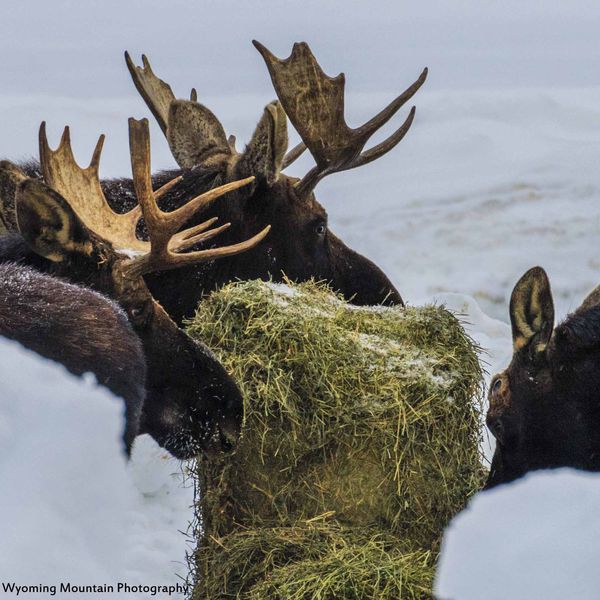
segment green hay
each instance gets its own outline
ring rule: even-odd
[[[322,286],[311,282],[288,287],[258,282],[243,282],[226,286],[203,301],[187,331],[211,347],[240,384],[246,400],[244,433],[236,452],[215,463],[201,462],[198,472],[201,495],[198,510],[202,534],[197,555],[198,579],[194,598],[244,597],[251,598],[346,598],[325,593],[315,596],[319,582],[308,590],[306,580],[325,581],[336,571],[334,586],[345,577],[352,583],[360,547],[375,548],[381,536],[391,536],[397,541],[386,565],[397,575],[395,593],[381,592],[376,598],[418,598],[410,592],[396,593],[405,573],[424,572],[413,559],[424,551],[435,557],[443,528],[482,482],[478,445],[479,418],[480,368],[473,343],[453,315],[438,305],[415,308],[359,308],[349,305]],[[284,532],[295,532],[298,524],[321,516],[337,526],[371,532],[371,538],[358,544],[348,543],[344,561],[348,568],[346,575],[334,568],[340,555],[308,549],[303,557],[276,565],[258,558],[249,548],[248,540],[272,536],[273,548]],[[259,569],[251,594],[242,576],[236,586],[219,587],[224,582],[212,575],[216,553],[229,573]],[[381,561],[376,552],[364,562],[372,572]],[[430,580],[423,576],[416,588],[430,586]],[[397,557],[400,548],[409,554]]]
[[[207,559],[204,563],[205,573],[198,575],[204,582],[202,598],[242,597],[250,600],[277,599],[349,599],[398,598],[418,599],[431,597],[434,569],[432,553],[420,550],[401,552],[397,538],[387,534],[373,532],[371,528],[346,528],[330,523],[306,524],[287,528],[259,528],[230,534],[216,542],[211,541]]]

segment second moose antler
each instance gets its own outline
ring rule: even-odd
[[[365,257],[349,248],[328,227],[327,213],[312,192],[318,182],[328,174],[364,165],[382,156],[399,143],[412,124],[415,112],[413,107],[402,125],[384,141],[370,148],[366,145],[372,137],[417,91],[426,80],[427,70],[408,88],[372,119],[357,129],[349,128],[344,117],[344,76],[328,77],[322,70],[306,44],[296,44],[289,58],[281,61],[260,44],[255,43],[267,64],[279,99],[266,106],[245,148],[239,152],[215,115],[199,102],[196,92],[177,100],[169,85],[155,74],[145,56],[137,66],[126,52],[126,62],[135,85],[159,123],[184,177],[184,187],[197,193],[219,183],[255,175],[255,182],[237,194],[231,205],[215,207],[223,215],[236,214],[236,231],[243,232],[272,221],[277,233],[250,254],[242,258],[225,262],[222,269],[212,269],[210,276],[196,272],[197,292],[190,291],[189,279],[179,282],[172,276],[173,290],[157,278],[150,284],[177,320],[191,316],[200,296],[210,288],[236,278],[256,278],[281,280],[284,275],[298,282],[312,278],[325,281],[355,304],[402,304],[400,293],[380,269]],[[301,180],[282,173],[307,147],[317,163]],[[303,143],[288,151],[287,120],[288,116],[300,134]],[[121,186],[113,186],[115,203],[126,204]],[[166,199],[173,206],[180,206],[184,198],[175,191]],[[189,300],[186,306],[182,298],[185,293]],[[163,182],[164,176],[156,175],[156,180]]]
[[[322,178],[329,174],[359,167],[380,158],[400,142],[412,125],[415,113],[414,106],[402,125],[384,141],[363,152],[366,143],[418,90],[426,80],[428,72],[426,67],[417,80],[385,108],[361,127],[353,129],[346,124],[344,116],[345,77],[343,73],[334,78],[326,76],[306,43],[295,43],[290,56],[285,61],[278,58],[259,42],[252,41],[266,63],[279,101],[270,104],[267,108],[275,122],[284,121],[283,110],[302,138],[302,142],[285,155],[285,147],[281,151],[280,169],[284,169],[300,156],[307,147],[317,163],[295,187],[299,196],[307,197]],[[180,166],[186,168],[222,161],[240,160],[240,156],[231,148],[222,125],[214,114],[197,100],[197,92],[193,89],[189,100],[176,99],[170,86],[155,75],[146,56],[142,57],[143,67],[135,66],[129,54],[125,53],[126,62],[135,85],[156,118],[167,138],[174,156]],[[281,140],[287,147],[287,134],[283,134],[284,122],[277,128],[282,132]]]
[[[383,142],[366,151],[362,151],[369,138],[389,120],[418,90],[424,82],[429,71],[425,68],[418,79],[384,109],[362,126],[355,129],[347,127],[344,116],[344,99],[345,77],[343,73],[334,78],[326,76],[306,43],[295,43],[290,56],[285,61],[278,58],[259,42],[252,41],[265,61],[278,97],[287,115],[318,164],[296,185],[300,196],[307,196],[321,179],[329,174],[354,168],[376,160],[398,144],[410,128],[415,114],[415,106],[411,110],[409,115],[400,128]]]

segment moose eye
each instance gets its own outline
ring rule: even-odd
[[[497,377],[491,386],[492,392],[499,392],[501,388],[502,384],[502,380],[501,377]]]
[[[315,233],[320,236],[322,236],[326,233],[327,227],[326,223],[322,222],[318,223],[317,223],[314,229]]]
[[[132,317],[138,317],[142,315],[143,311],[143,307],[139,306],[135,306],[137,307],[133,307],[130,309],[130,313]]]
[[[139,325],[142,323],[146,314],[146,305],[142,303],[140,304],[136,304],[132,306],[128,307],[127,311],[130,319],[135,323]]]

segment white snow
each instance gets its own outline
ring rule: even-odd
[[[88,163],[98,134],[107,133],[101,168],[102,176],[128,175],[127,117],[151,116],[130,82],[121,53],[127,48],[137,61],[142,51],[148,54],[158,75],[169,81],[181,97],[193,86],[243,148],[265,106],[274,97],[265,66],[249,41],[254,37],[285,58],[294,41],[307,40],[329,75],[344,70],[347,78],[346,114],[351,127],[363,123],[414,80],[425,65],[431,69],[428,81],[414,99],[418,112],[410,133],[389,155],[366,167],[325,178],[316,195],[329,212],[331,228],[349,245],[379,263],[411,305],[436,300],[463,314],[470,333],[482,347],[490,375],[507,365],[511,352],[507,302],[514,284],[526,269],[538,264],[548,270],[560,319],[600,280],[598,249],[600,210],[600,4],[595,0],[524,2],[520,0],[425,0],[413,3],[305,0],[301,2],[156,0],[81,2],[74,0],[8,0],[3,3],[0,46],[4,57],[0,98],[0,157],[17,159],[36,155],[38,123],[46,118],[51,146],[56,146],[63,126],[70,123],[74,150],[80,164]],[[184,572],[186,537],[178,533],[191,517],[191,490],[181,486],[180,466],[147,440],[138,441],[131,466],[124,465],[118,450],[118,404],[89,384],[83,385],[3,343],[1,413],[2,514],[0,518],[0,576],[64,574],[113,578],[135,574],[141,579],[170,581]],[[532,511],[535,487],[567,506],[577,507],[578,492],[599,486],[597,478],[572,476],[578,483],[561,486],[558,479],[537,479],[476,498],[467,516],[499,495],[519,511]],[[538,552],[559,550],[556,540],[533,528],[515,531],[514,544],[497,548],[496,561],[508,563],[516,548],[539,536]],[[472,553],[456,555],[465,578],[484,561],[492,520],[482,513],[481,534],[472,541]],[[17,406],[5,393],[7,379],[32,385],[47,404],[47,410],[31,396]],[[161,132],[152,124],[153,168],[175,166]],[[442,565],[451,564],[462,534],[459,520],[444,548]],[[528,562],[507,573],[502,585],[521,586]],[[557,564],[540,554],[540,570],[559,578]],[[528,598],[585,597],[585,592],[555,596],[541,587]],[[398,126],[409,110],[403,108],[373,143]],[[312,164],[306,155],[289,169],[301,176]],[[482,586],[479,598],[492,598],[491,582]],[[572,523],[574,534],[587,535],[588,527]],[[5,527],[14,532],[8,548],[3,540]],[[600,555],[599,543],[590,541],[589,551]],[[493,446],[486,440],[484,451],[489,458]],[[84,454],[71,449],[86,446]]]
[[[563,469],[555,471],[531,474],[522,480],[477,495],[465,510],[452,521],[445,534],[436,580],[435,592],[439,600],[598,600],[600,588],[600,570],[598,566],[600,530],[600,475]]]
[[[93,375],[82,379],[71,376],[62,366],[43,359],[13,342],[0,338],[0,479],[2,483],[0,529],[0,584],[35,585],[58,585],[69,582],[76,585],[131,583],[136,584],[174,585],[187,576],[186,549],[193,490],[184,480],[181,464],[159,448],[147,435],[136,440],[131,463],[127,463],[122,452],[122,401],[96,385]],[[122,599],[129,594],[114,594]],[[59,593],[55,597],[70,597]]]

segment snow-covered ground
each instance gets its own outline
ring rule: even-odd
[[[0,597],[17,597],[3,586],[58,586],[55,597],[74,597],[60,591],[60,583],[75,585],[117,584],[175,586],[187,577],[186,549],[192,549],[186,534],[192,513],[193,489],[180,462],[159,448],[148,435],[137,438],[129,465],[122,454],[122,401],[96,385],[93,377],[83,380],[72,376],[61,366],[41,358],[11,341],[0,339],[0,552]],[[142,598],[150,594],[116,593],[101,596],[119,598]],[[20,598],[49,598],[51,587],[44,593],[19,593]]]
[[[82,165],[89,160],[98,133],[107,133],[102,166],[103,176],[128,175],[127,117],[149,115],[127,75],[121,52],[148,53],[155,69],[182,96],[192,87],[243,145],[265,106],[274,96],[264,65],[249,40],[258,38],[280,56],[287,56],[294,41],[306,39],[328,73],[347,72],[346,120],[354,126],[364,122],[415,79],[424,65],[430,68],[429,80],[414,99],[418,112],[412,129],[396,150],[372,165],[326,178],[316,191],[329,213],[331,227],[344,241],[382,266],[410,304],[439,301],[460,313],[483,350],[489,374],[506,366],[511,354],[507,304],[513,285],[525,270],[539,263],[550,273],[559,319],[577,306],[587,291],[600,282],[600,259],[597,252],[600,224],[600,47],[600,4],[595,0],[533,2],[460,0],[426,0],[418,3],[305,0],[301,2],[154,0],[78,2],[74,0],[6,0],[1,24],[0,157],[21,158],[35,155],[39,122],[47,119],[50,141],[56,145],[63,125],[71,124],[74,149]],[[31,576],[33,564],[41,580],[54,571],[73,579],[137,577],[145,581],[172,582],[185,573],[186,530],[193,491],[182,486],[181,467],[145,439],[138,442],[131,465],[124,464],[118,451],[117,404],[90,384],[76,383],[10,345],[0,345],[0,423],[2,506],[0,525],[0,579]],[[463,572],[478,568],[477,554],[490,547],[471,541],[473,553],[465,553],[459,530],[469,539],[469,515],[480,515],[481,539],[487,536],[485,506],[510,499],[524,515],[540,489],[569,505],[580,489],[600,486],[597,478],[583,478],[569,486],[539,479],[475,499],[472,509],[452,529],[444,550],[444,565],[462,564]],[[174,165],[159,129],[153,125],[153,165],[159,169]],[[40,378],[39,403],[32,397],[17,403],[20,384]],[[303,174],[311,162],[306,156],[291,168],[293,174]],[[561,595],[550,593],[543,598],[586,597],[584,593]],[[404,117],[400,114],[387,126],[386,134]],[[556,538],[542,536],[543,543],[551,545]],[[455,600],[471,597],[456,590]]]

